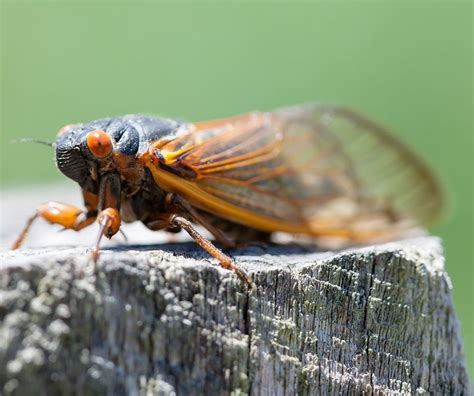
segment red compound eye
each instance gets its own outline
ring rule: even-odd
[[[89,132],[86,137],[86,144],[90,151],[95,157],[100,158],[104,158],[108,156],[112,152],[113,148],[112,140],[109,135],[105,132],[101,130],[94,130],[96,131]]]

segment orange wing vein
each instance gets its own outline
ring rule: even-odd
[[[192,204],[219,216],[251,227],[268,231],[284,231],[318,236],[335,235],[357,241],[366,241],[384,235],[396,235],[416,224],[427,224],[436,218],[442,207],[442,192],[436,180],[419,157],[379,125],[346,108],[334,106],[303,105],[264,113],[252,113],[227,119],[195,124],[193,129],[160,147],[166,165],[179,174],[183,170],[183,178],[155,166],[151,169],[157,183],[167,189],[184,195]]]

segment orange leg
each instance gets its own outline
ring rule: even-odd
[[[115,173],[104,175],[100,180],[99,195],[99,201],[98,205],[100,209],[98,216],[99,230],[96,240],[91,252],[91,257],[95,264],[99,256],[99,246],[103,235],[109,239],[119,231],[121,224],[120,208],[121,202],[121,184],[119,175]]]
[[[99,256],[99,245],[103,236],[110,238],[119,231],[121,223],[121,218],[119,213],[120,203],[120,180],[118,175],[113,174],[102,178],[99,195],[83,190],[83,195],[86,211],[74,206],[53,201],[42,204],[28,220],[24,228],[13,245],[12,249],[18,249],[23,243],[34,221],[38,218],[42,218],[53,224],[57,224],[62,226],[66,229],[78,231],[92,224],[97,217],[100,229],[91,253],[92,260],[96,262]],[[101,209],[98,214],[97,207]]]
[[[213,257],[217,259],[222,267],[228,269],[233,270],[242,281],[244,281],[248,288],[251,289],[253,285],[253,282],[248,274],[235,264],[233,260],[200,234],[194,227],[191,222],[183,217],[176,215],[172,215],[169,222],[171,226],[178,227],[185,230],[195,241],[197,243]]]
[[[107,208],[102,211],[98,214],[99,231],[94,247],[92,248],[91,257],[94,262],[97,262],[99,255],[99,248],[100,242],[103,236],[105,236],[110,239],[114,235],[119,231],[121,223],[121,218],[119,213],[117,209],[113,208]]]
[[[86,212],[74,206],[54,201],[50,201],[39,206],[34,215],[29,218],[25,226],[17,239],[12,246],[13,251],[21,247],[34,221],[39,217],[44,219],[53,224],[57,224],[62,226],[66,229],[70,229],[78,231],[93,223],[96,217],[96,211],[90,211]]]

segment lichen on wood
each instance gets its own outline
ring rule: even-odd
[[[338,252],[308,252],[294,246],[273,246],[264,251],[254,248],[230,252],[251,275],[256,286],[249,294],[234,274],[220,268],[192,243],[146,246],[126,246],[105,251],[95,269],[89,262],[85,248],[38,249],[3,253],[0,276],[0,393],[11,394],[133,394],[193,395],[202,394],[302,395],[325,394],[467,394],[469,387],[458,326],[451,299],[449,279],[444,269],[439,239],[426,237],[388,244]]]

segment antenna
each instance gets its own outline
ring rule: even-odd
[[[38,139],[32,138],[22,138],[20,139],[15,139],[10,142],[13,143],[29,143],[31,142],[40,144],[45,145],[50,147],[54,147],[55,146],[54,142],[49,142]]]

